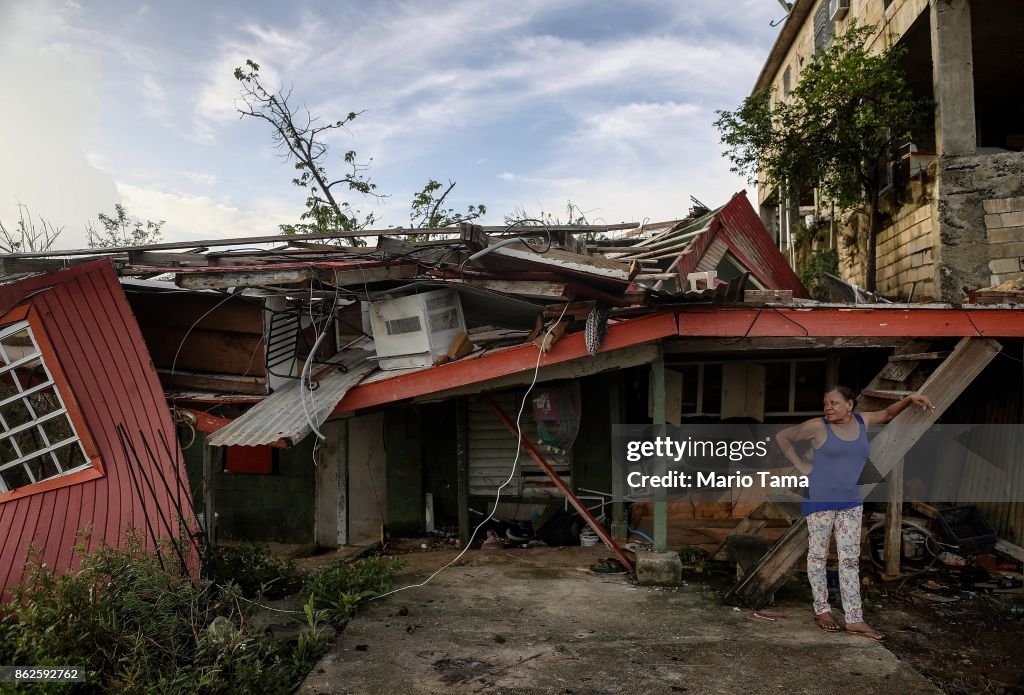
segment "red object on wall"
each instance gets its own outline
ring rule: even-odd
[[[269,474],[273,471],[273,446],[227,446],[225,469],[232,473]]]
[[[74,552],[79,529],[92,529],[84,544],[89,552],[102,544],[122,546],[130,529],[136,529],[151,549],[155,544],[153,537],[180,536],[179,513],[191,524],[191,494],[172,418],[142,336],[109,260],[102,260],[0,286],[0,318],[5,324],[23,313],[47,345],[43,355],[93,466],[86,470],[0,493],[0,599],[9,600],[6,589],[22,581],[30,543],[40,552],[40,560],[60,573],[78,565]],[[197,556],[194,552],[185,558],[194,577],[197,570]],[[129,437],[128,456],[118,434],[119,426]],[[178,563],[164,553],[164,562]],[[146,454],[147,442],[154,456]]]

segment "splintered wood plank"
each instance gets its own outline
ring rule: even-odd
[[[963,338],[950,355],[932,374],[918,392],[929,397],[935,407],[934,411],[925,411],[915,407],[907,408],[888,424],[871,442],[870,460],[882,476],[887,476],[916,442],[939,418],[1002,348],[995,340],[979,338]],[[730,591],[727,596],[755,609],[767,604],[775,592],[784,582],[787,574],[806,551],[808,535],[805,519],[800,519]],[[875,485],[868,485],[863,488],[866,497]]]

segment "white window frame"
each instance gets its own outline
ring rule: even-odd
[[[30,480],[29,484],[20,488],[9,488],[4,477],[0,475],[0,494],[22,489],[34,484],[55,479],[94,467],[83,445],[70,413],[42,353],[34,331],[27,319],[0,328],[0,375],[13,372],[20,366],[38,358],[46,381],[28,388],[23,387],[15,372],[11,374],[17,393],[0,400],[0,407],[20,400],[32,419],[28,422],[10,428],[0,412],[0,441],[8,440],[16,455],[13,461],[0,464],[0,474],[15,467],[20,466]],[[38,417],[27,397],[48,387],[52,388],[60,406],[53,411]],[[23,330],[27,332],[32,344],[31,353],[23,356],[9,355],[2,342],[6,338]],[[65,417],[73,435],[58,442],[51,442],[41,425],[60,416]],[[41,437],[44,447],[26,454],[21,449],[13,435],[35,428]],[[84,463],[71,468],[63,468],[56,454],[58,450],[70,446],[77,446]],[[28,463],[33,460],[48,455],[58,473],[37,479]]]

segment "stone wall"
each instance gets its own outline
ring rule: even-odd
[[[1024,197],[1024,153],[1008,152],[997,154],[940,157],[937,188],[939,233],[941,245],[939,262],[940,300],[956,303],[965,302],[967,291],[990,286],[993,275],[1013,274],[1012,266],[1020,270],[1019,257],[1024,255],[1020,237],[1009,239],[1014,233],[1005,231],[1014,229],[1021,216],[1014,211],[987,214],[1000,216],[986,220],[985,202]],[[989,244],[993,232],[998,232],[993,238],[1009,240],[995,242],[990,251]],[[1001,209],[1002,203],[989,202],[988,207]],[[988,228],[986,222],[1003,226]],[[998,259],[993,253],[1002,254]]]
[[[1024,269],[1021,264],[1024,259],[1024,197],[1008,197],[1006,198],[993,198],[983,201],[989,253],[990,282],[993,286],[1009,281],[1024,281]]]
[[[921,204],[904,206],[892,224],[878,235],[876,283],[878,292],[883,295],[905,301],[911,299],[916,302],[933,300],[936,296],[935,267],[935,246],[937,241],[933,217],[933,206],[930,201]]]

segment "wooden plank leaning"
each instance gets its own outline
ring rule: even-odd
[[[917,408],[907,408],[885,427],[872,441],[870,459],[880,474],[886,476],[926,431],[946,410],[1002,348],[999,343],[991,339],[966,337],[962,339],[948,358],[932,373],[919,391],[930,398],[935,407],[935,411],[923,411]],[[778,588],[784,583],[788,572],[806,551],[808,535],[805,519],[800,519],[783,535],[750,572],[745,575],[728,593],[726,599],[737,601],[755,609],[764,607]],[[864,486],[865,495],[875,486]]]

